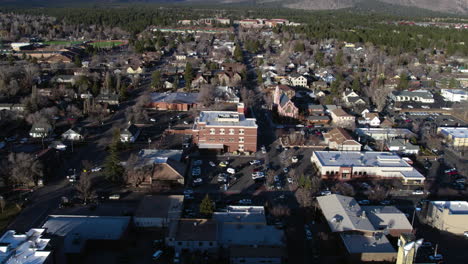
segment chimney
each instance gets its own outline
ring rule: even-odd
[[[245,114],[245,110],[244,103],[238,103],[237,106],[237,112],[240,114]]]

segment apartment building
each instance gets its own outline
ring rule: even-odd
[[[239,103],[238,106],[237,112],[231,111],[202,111],[199,116],[195,120],[192,132],[194,144],[196,143],[200,149],[209,149],[220,150],[226,152],[232,152],[236,151],[241,152],[257,152],[257,131],[258,127],[255,118],[246,118],[245,116],[243,103]]]
[[[337,108],[335,109],[330,111],[330,114],[332,119],[332,123],[338,126],[343,127],[352,127],[355,123],[355,117],[347,113],[342,109],[341,108]]]
[[[335,128],[326,133],[323,133],[324,140],[328,145],[329,149],[344,151],[360,151],[361,149],[361,144],[353,139],[345,129],[341,128]]]
[[[426,220],[428,224],[438,229],[459,235],[464,235],[464,233],[468,232],[468,202],[464,201],[430,201],[426,213]]]
[[[387,152],[376,152],[370,151],[366,152],[348,151],[315,151],[311,157],[311,161],[317,168],[323,179],[347,180],[363,178],[390,179],[400,179],[405,183],[420,184],[424,182],[425,177],[395,153]]]

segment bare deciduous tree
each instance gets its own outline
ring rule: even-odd
[[[81,175],[77,185],[75,187],[78,193],[80,198],[82,199],[84,204],[87,204],[90,200],[94,198],[95,194],[94,189],[93,191],[92,184],[90,175],[87,171],[87,173],[81,173]]]
[[[8,166],[10,169],[10,173],[6,176],[9,177],[7,182],[11,183],[13,185],[22,185],[31,186],[36,185],[38,181],[43,175],[43,164],[38,160],[34,158],[31,154],[21,153],[11,153],[8,157]]]

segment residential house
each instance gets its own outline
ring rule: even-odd
[[[183,205],[184,195],[146,195],[140,202],[136,211],[133,218],[134,223],[136,227],[141,228],[160,228],[167,227],[171,221],[177,221],[180,219],[183,209]]]
[[[442,89],[441,92],[441,96],[445,98],[444,99],[445,101],[454,102],[460,102],[467,101],[468,99],[468,91],[459,89]]]
[[[341,108],[337,108],[335,109],[330,111],[330,114],[332,119],[332,123],[340,127],[353,127],[355,124],[355,117],[347,113],[342,109]]]
[[[23,112],[25,110],[25,106],[22,104],[4,103],[5,104],[0,104],[0,111],[8,111]]]
[[[386,142],[386,148],[390,151],[408,155],[418,155],[420,150],[420,147],[416,145],[411,144],[407,139],[396,138]]]
[[[166,110],[183,111],[187,111],[192,108],[197,106],[198,102],[199,93],[185,93],[181,92],[171,93],[167,92],[163,93],[155,93],[150,94],[151,98],[149,107],[153,108],[157,110]]]
[[[312,156],[311,160],[318,170],[322,178],[327,179],[345,180],[366,178],[383,179],[401,179],[404,183],[423,184],[425,177],[398,155],[391,152],[377,152],[369,151],[365,152],[343,151],[315,151]]]
[[[82,128],[71,128],[64,132],[61,136],[63,140],[75,141],[79,141],[84,139],[85,136]]]
[[[468,202],[464,201],[429,201],[425,213],[423,210],[423,216],[428,224],[440,230],[452,233],[458,235],[466,235],[468,228]]]
[[[343,94],[342,98],[345,103],[350,106],[366,104],[366,103],[362,98],[362,97],[352,90],[346,90],[348,91],[344,91]]]
[[[468,128],[464,127],[439,127],[437,131],[438,131],[438,134],[442,135],[444,138],[445,142],[452,146],[456,148],[464,148],[468,147]]]
[[[126,74],[137,75],[135,74],[140,74],[144,73],[144,67],[140,66],[129,66],[126,71],[128,73]]]
[[[237,86],[242,80],[242,78],[240,74],[236,72],[228,71],[222,71],[217,74],[218,79],[220,84],[224,86]]]
[[[159,184],[166,184],[170,187],[183,185],[185,181],[184,177],[186,169],[186,165],[182,161],[182,150],[169,150],[147,149],[142,149],[138,154],[138,161],[135,167],[138,168],[147,168],[148,174],[140,185],[143,187],[150,187]]]
[[[201,74],[199,74],[192,80],[191,87],[195,88],[199,88],[204,84],[208,84],[208,80]]]
[[[308,80],[305,76],[301,75],[290,75],[289,77],[288,75],[288,80],[289,80],[292,86],[308,88]]]
[[[239,73],[246,72],[247,69],[245,64],[239,63],[224,63],[221,65],[221,69],[224,71],[234,72]]]
[[[358,118],[358,124],[363,125],[368,125],[372,127],[376,127],[380,126],[381,122],[380,121],[379,114],[377,113],[373,113],[366,111],[364,111],[362,115],[362,117]]]
[[[124,143],[134,143],[137,139],[140,134],[141,131],[142,130],[137,127],[134,125],[132,124],[127,127],[127,128],[122,130],[120,133],[120,141]]]
[[[73,75],[59,75],[55,78],[54,78],[56,83],[63,84],[69,84],[74,85],[75,81],[75,76]]]
[[[243,103],[238,103],[238,112],[226,111],[202,111],[195,121],[192,132],[193,137],[193,141],[198,145],[199,149],[209,149],[220,150],[228,152],[232,152],[236,151],[243,152],[257,152],[257,132],[258,126],[255,118],[246,118],[245,111]]]
[[[328,148],[333,150],[348,151],[360,151],[361,149],[361,144],[354,140],[345,129],[341,128],[335,128],[329,131],[330,132],[323,133],[324,141],[328,144]]]
[[[96,102],[100,103],[104,103],[110,105],[119,105],[119,95],[117,94],[100,94],[95,98]]]
[[[397,254],[395,250],[385,235],[385,233],[374,226],[367,216],[365,212],[354,198],[341,195],[334,194],[332,195],[317,197],[317,201],[323,215],[327,222],[332,234],[340,239],[346,251],[347,258],[351,263],[374,262],[395,262]],[[339,251],[336,255],[342,255]]]
[[[175,252],[187,251],[192,252],[196,251],[214,253],[219,249],[218,240],[218,225],[215,220],[203,219],[182,219],[170,222],[168,233],[166,240],[166,244],[174,249]]]
[[[420,89],[422,90],[402,91],[394,91],[391,97],[394,101],[399,102],[410,102],[415,101],[413,102],[428,103],[433,103],[435,102],[433,94],[427,90],[426,90]]]
[[[215,90],[215,102],[237,103],[239,103],[240,99],[238,90],[234,87],[224,86],[217,86]]]
[[[181,61],[185,61],[187,58],[188,57],[184,54],[175,54],[175,56],[176,60]]]
[[[42,124],[37,123],[33,124],[31,129],[29,133],[30,137],[35,138],[44,138],[49,136],[52,132],[52,126],[48,124]]]

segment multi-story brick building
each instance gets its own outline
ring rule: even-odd
[[[257,152],[257,131],[258,127],[255,118],[246,118],[245,116],[243,103],[238,103],[238,112],[230,111],[202,111],[199,116],[195,120],[192,133],[194,143],[196,143],[200,149],[215,149],[230,152],[238,151],[241,152]]]

